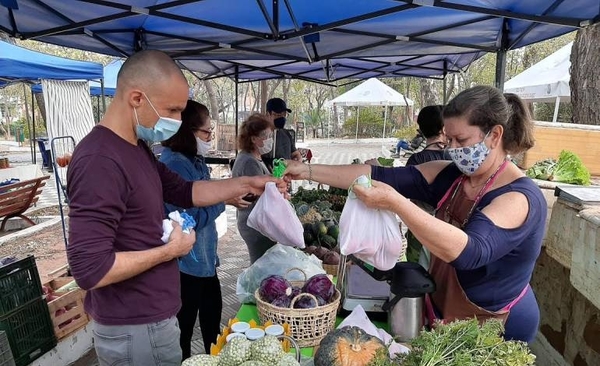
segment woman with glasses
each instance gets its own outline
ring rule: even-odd
[[[196,220],[196,241],[190,253],[179,259],[179,264],[181,283],[181,297],[182,305],[177,317],[181,331],[180,342],[184,361],[191,356],[191,343],[195,322],[198,317],[206,354],[210,352],[210,343],[215,343],[220,330],[222,300],[220,282],[217,276],[216,268],[219,264],[217,249],[218,236],[215,221],[225,209],[225,204],[231,204],[237,207],[245,207],[249,204],[244,201],[240,198],[210,206],[185,210]],[[203,157],[211,150],[211,141],[213,136],[207,107],[190,99],[182,113],[182,125],[174,136],[162,143],[164,148],[159,159],[171,169],[188,181],[203,180],[210,180],[210,173]],[[182,212],[181,208],[165,203],[166,214],[176,210]]]
[[[238,147],[240,151],[237,156],[232,169],[232,177],[247,176],[268,175],[271,174],[262,160],[261,156],[270,152],[273,147],[273,132],[270,121],[264,116],[260,114],[253,114],[245,120],[240,128],[238,140]],[[247,219],[254,206],[254,202],[249,208],[237,209],[237,221],[238,229],[248,248],[251,263],[253,263],[276,243],[264,236],[257,231],[247,226]],[[253,202],[257,197],[247,196],[246,200]]]

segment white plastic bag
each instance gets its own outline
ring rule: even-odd
[[[351,254],[381,270],[390,270],[399,259],[402,251],[402,236],[396,215],[389,211],[368,208],[365,204],[350,193],[343,208],[339,223],[340,233],[339,241],[341,254],[346,255]],[[368,186],[370,187],[370,180]]]
[[[300,221],[291,203],[284,198],[277,188],[276,184],[272,182],[267,182],[264,193],[260,196],[250,214],[247,221],[247,225],[272,240],[283,245],[293,246],[301,248],[305,247],[303,234],[304,230]]]
[[[304,275],[299,271],[293,270],[286,274],[290,268],[298,268],[305,272],[307,279],[317,274],[321,274],[325,273],[320,260],[316,256],[307,254],[289,246],[284,246],[280,244],[276,244],[265,252],[260,258],[238,276],[236,287],[236,295],[241,303],[255,303],[254,293],[258,288],[263,279],[271,275],[280,275],[291,281],[305,281]]]
[[[395,342],[391,335],[384,330],[376,327],[370,320],[361,305],[357,305],[349,315],[338,325],[337,329],[347,326],[356,326],[362,329],[367,333],[382,340],[384,344],[388,347],[390,357],[394,357],[396,354],[403,353],[408,353],[411,351],[402,344]]]

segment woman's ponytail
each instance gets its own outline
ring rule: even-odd
[[[535,141],[533,132],[534,126],[528,109],[524,103],[516,94],[510,93],[505,93],[504,96],[509,108],[509,115],[506,128],[504,132],[503,141],[504,146],[507,151],[514,155],[524,152],[534,146]]]

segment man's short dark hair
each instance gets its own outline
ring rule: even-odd
[[[442,132],[443,126],[443,119],[442,115],[443,107],[442,105],[433,105],[422,108],[418,115],[417,119],[417,123],[421,132],[425,138],[429,138],[434,137],[438,135]]]

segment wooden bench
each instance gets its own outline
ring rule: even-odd
[[[36,225],[33,221],[24,215],[24,212],[37,202],[49,176],[40,177],[11,184],[0,186],[0,218],[4,217],[0,227],[0,231],[4,231],[5,226],[8,220],[13,217],[19,217],[31,225]]]

